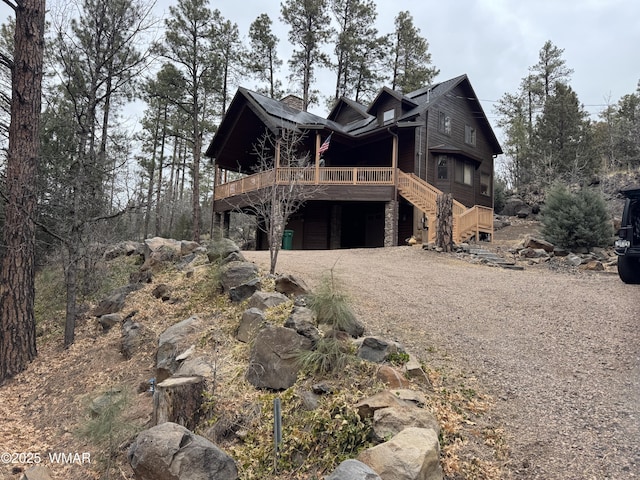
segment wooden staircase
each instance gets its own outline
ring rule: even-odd
[[[428,235],[427,242],[435,242],[436,232],[436,205],[437,198],[442,192],[427,182],[413,174],[408,174],[398,170],[398,193],[426,215],[428,220]],[[475,236],[477,242],[481,233],[488,233],[492,239],[493,233],[493,209],[477,205],[467,209],[463,204],[453,199],[453,239],[455,243],[461,243]]]

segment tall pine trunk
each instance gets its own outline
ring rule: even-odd
[[[34,217],[36,206],[36,178],[39,149],[39,124],[41,105],[41,90],[44,41],[45,0],[22,0],[16,8],[15,47],[12,74],[12,90],[11,117],[6,172],[6,193],[5,222],[3,235],[5,250],[0,270],[0,382],[24,370],[37,354],[36,348],[34,302],[35,228]]]

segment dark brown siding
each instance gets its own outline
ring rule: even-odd
[[[430,108],[428,120],[428,148],[432,149],[444,145],[460,149],[462,155],[453,155],[458,160],[463,158],[474,164],[473,186],[468,186],[454,181],[454,165],[449,165],[449,181],[437,181],[436,174],[436,156],[432,152],[428,157],[428,166],[427,181],[447,193],[452,193],[454,198],[467,206],[480,205],[491,206],[491,196],[480,195],[480,172],[493,173],[493,151],[486,132],[476,118],[479,114],[476,104],[468,100],[469,93],[460,85],[448,95],[438,98],[437,102]],[[439,115],[442,111],[451,118],[451,135],[439,131]],[[476,132],[476,146],[465,144],[465,125],[473,127]]]
[[[404,172],[409,173],[413,173],[415,170],[415,129],[404,129],[399,132],[398,137],[399,150],[398,155],[398,168]]]

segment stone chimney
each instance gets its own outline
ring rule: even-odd
[[[303,99],[295,95],[291,94],[289,94],[281,99],[280,101],[288,106],[302,111],[304,109],[303,100]]]

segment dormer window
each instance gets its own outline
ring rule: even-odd
[[[385,124],[393,121],[395,117],[395,109],[392,109],[384,111],[383,116],[383,124]]]

